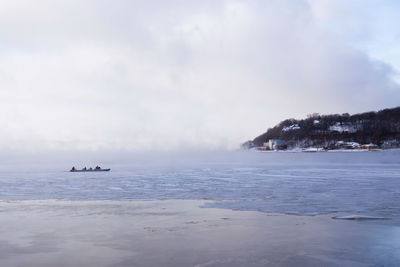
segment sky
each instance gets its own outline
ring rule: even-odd
[[[307,114],[354,113],[400,106],[400,19],[400,1],[388,0],[160,0],[133,1],[123,0],[107,1],[103,0],[0,0],[0,151],[89,151],[108,150],[133,151],[203,149],[235,149],[243,142],[259,135],[282,120],[289,118],[305,118]]]

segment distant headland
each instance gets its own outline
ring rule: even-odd
[[[342,114],[322,115],[317,113],[311,114],[305,119],[300,120],[292,119],[284,120],[274,127],[269,129],[264,133],[257,137],[242,144],[242,149],[251,149],[264,151],[269,150],[276,150],[297,149],[311,152],[333,150],[352,150],[365,149],[372,150],[388,148],[400,148],[400,107],[396,107],[375,112],[374,111],[351,115],[347,113]]]

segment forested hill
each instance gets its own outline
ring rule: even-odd
[[[276,126],[267,130],[265,133],[255,138],[252,142],[254,146],[261,146],[270,139],[280,139],[286,141],[289,146],[304,146],[326,145],[331,142],[338,141],[349,141],[357,142],[361,144],[372,143],[382,145],[384,141],[400,140],[400,107],[386,109],[375,112],[367,112],[353,115],[345,114],[322,115],[316,114],[309,115],[307,119],[298,120],[294,119],[288,119],[283,121]]]

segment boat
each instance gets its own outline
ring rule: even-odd
[[[71,170],[69,171],[72,172],[106,172],[111,170],[110,168],[104,169],[101,168],[97,166],[96,168],[91,168],[87,169],[86,167],[82,169],[77,169],[74,167],[73,166]]]

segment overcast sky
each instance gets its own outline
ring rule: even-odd
[[[303,118],[310,113],[355,113],[400,105],[399,71],[400,67],[400,0],[262,0],[258,1],[212,0],[107,1],[103,0],[0,0],[0,150],[75,150],[118,149],[137,151],[152,149],[201,149],[236,148],[241,142],[253,138],[285,118]]]

